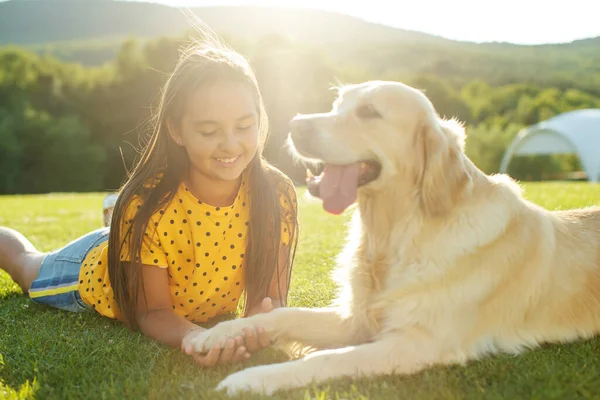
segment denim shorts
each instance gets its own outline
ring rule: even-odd
[[[64,247],[47,254],[41,264],[38,276],[33,282],[29,290],[29,296],[34,302],[51,306],[63,310],[75,312],[80,312],[92,309],[81,298],[78,290],[79,280],[79,272],[84,259],[92,249],[108,239],[109,233],[109,228],[100,228],[72,241]]]

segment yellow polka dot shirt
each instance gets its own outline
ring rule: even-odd
[[[200,201],[181,183],[172,201],[152,216],[147,228],[141,252],[142,263],[168,269],[170,290],[173,307],[176,313],[193,322],[205,322],[216,315],[235,311],[245,286],[245,256],[249,218],[249,198],[247,182],[244,178],[233,205],[225,207],[214,207]],[[107,263],[108,241],[91,250],[83,263],[80,272],[79,290],[83,300],[101,314],[113,318],[120,317],[109,281]],[[132,202],[126,211],[125,221],[129,221],[135,214],[138,203]],[[290,230],[288,224],[282,223],[281,233],[282,243],[287,244]],[[125,261],[130,261],[125,245],[120,258]],[[280,196],[284,212],[291,206]],[[289,185],[294,188],[290,180]]]

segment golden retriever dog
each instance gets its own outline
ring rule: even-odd
[[[411,374],[433,365],[463,364],[495,352],[517,353],[545,342],[562,342],[591,337],[600,332],[600,207],[550,212],[526,200],[515,182],[505,175],[486,176],[464,154],[465,129],[457,121],[440,118],[428,98],[420,91],[398,82],[373,81],[342,87],[330,113],[296,116],[291,123],[290,149],[304,161],[325,163],[323,173],[309,182],[309,192],[323,200],[324,209],[337,214],[356,203],[345,251],[340,255],[341,289],[336,302],[329,308],[282,308],[248,318],[223,322],[199,334],[194,346],[200,352],[241,333],[245,327],[264,327],[273,340],[295,341],[316,349],[303,358],[245,369],[226,377],[218,386],[230,395],[245,391],[267,394],[342,377],[365,377],[389,374]]]

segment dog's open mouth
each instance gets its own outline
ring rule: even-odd
[[[316,168],[308,166],[308,176],[307,183],[310,194],[323,200],[323,206],[325,210],[333,214],[340,214],[347,208],[356,201],[358,188],[371,182],[378,178],[381,171],[381,165],[375,161],[366,160],[345,165],[322,164]]]

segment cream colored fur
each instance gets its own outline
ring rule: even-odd
[[[375,81],[343,88],[330,113],[296,117],[296,123],[310,123],[314,130],[311,139],[320,159],[330,163],[344,164],[371,158],[383,164],[380,178],[359,189],[358,203],[348,235],[348,243],[340,258],[340,296],[329,309],[284,308],[249,318],[223,322],[199,336],[195,346],[199,351],[240,333],[247,326],[263,326],[273,339],[291,340],[322,349],[297,360],[245,369],[226,378],[218,386],[231,394],[248,391],[270,394],[278,390],[300,387],[332,378],[414,373],[432,365],[462,363],[499,351],[516,353],[544,342],[562,342],[591,337],[600,331],[600,208],[550,212],[524,199],[518,185],[505,175],[487,176],[464,155],[464,130],[456,121],[440,119],[425,94],[401,83]],[[375,108],[382,118],[358,118],[355,111],[366,104]]]

